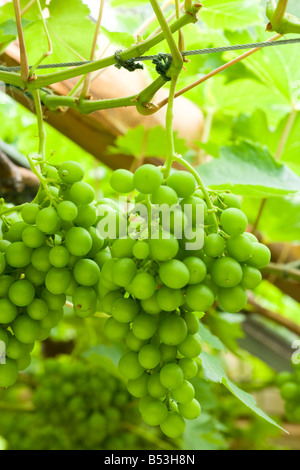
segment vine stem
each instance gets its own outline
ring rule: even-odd
[[[21,73],[21,77],[23,82],[25,83],[28,81],[29,73],[29,67],[27,55],[25,42],[22,24],[21,17],[21,13],[20,0],[13,0],[13,2],[17,27],[19,43],[20,51]]]
[[[39,152],[38,150],[39,155],[43,161],[45,160],[45,156],[46,134],[44,126],[43,115],[43,114],[40,96],[38,90],[34,90],[32,93],[33,95],[36,112],[38,126],[39,136]]]
[[[98,38],[102,20],[105,0],[100,0],[100,2],[99,13],[93,40],[91,53],[90,58],[90,60],[94,60],[96,51],[97,43]],[[89,93],[91,82],[92,75],[90,74],[85,75],[83,87],[80,96],[82,98],[86,98],[89,94]]]
[[[197,183],[199,187],[202,191],[209,211],[210,211],[213,218],[213,220],[216,232],[218,232],[219,228],[217,218],[215,213],[214,206],[210,197],[209,193],[200,176],[192,165],[185,160],[180,156],[175,155],[174,160],[175,161],[182,164],[182,165],[188,169],[190,173],[194,176]]]
[[[0,217],[2,217],[16,212],[20,212],[24,207],[28,205],[28,203],[24,203],[24,204],[17,206],[12,207],[0,212]]]
[[[285,15],[288,3],[288,0],[279,0],[279,1],[276,8],[272,18],[271,21],[272,26],[275,27],[278,25],[284,16]]]
[[[173,126],[173,114],[174,102],[176,86],[178,78],[178,75],[174,75],[171,80],[167,112],[166,115],[166,129],[167,151],[166,162],[164,168],[163,174],[165,179],[168,177],[171,169],[174,158],[176,156],[175,151],[174,139]]]

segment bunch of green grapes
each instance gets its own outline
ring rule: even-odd
[[[198,187],[194,175],[185,171],[175,171],[164,181],[161,168],[145,163],[133,174],[126,170],[116,170],[111,179],[111,186],[117,193],[130,195],[127,199],[133,204],[129,211],[121,211],[117,217],[119,232],[117,238],[109,240],[110,253],[106,250],[98,255],[101,272],[99,288],[103,311],[110,315],[104,327],[107,337],[114,342],[125,341],[127,348],[119,363],[119,369],[128,380],[128,389],[132,395],[140,399],[140,409],[142,417],[147,424],[160,427],[162,432],[170,438],[177,438],[184,432],[187,420],[197,419],[201,411],[200,403],[195,399],[195,391],[190,380],[197,375],[202,344],[199,332],[199,318],[218,301],[221,308],[228,312],[238,312],[247,305],[247,289],[255,288],[262,280],[260,269],[269,264],[271,251],[251,234],[246,232],[248,221],[241,209],[240,200],[234,194],[222,193],[209,200]],[[201,246],[189,243],[198,237],[204,239]],[[202,220],[197,219],[197,207],[203,215]],[[133,231],[124,235],[124,227]],[[144,207],[147,209],[147,216],[142,215]],[[168,211],[170,216],[166,223],[165,215]]]
[[[290,423],[300,423],[300,365],[293,364],[294,372],[287,372],[289,371],[282,372],[277,376],[276,383],[279,388],[281,396],[285,403],[285,411],[286,417]]]
[[[9,387],[17,381],[18,373],[29,366],[31,359],[30,354],[36,341],[42,341],[49,337],[51,331],[62,318],[67,297],[70,297],[74,305],[74,312],[81,317],[93,316],[97,309],[97,287],[100,277],[100,268],[94,258],[104,245],[104,241],[97,231],[97,206],[95,202],[95,191],[90,185],[83,181],[84,173],[82,166],[75,162],[66,162],[58,167],[48,166],[44,168],[42,176],[44,183],[33,203],[23,206],[20,219],[11,223],[4,218],[0,235],[0,341],[5,345],[6,364],[0,364],[0,387]]]
[[[97,450],[140,449],[144,448],[148,445],[146,440],[131,432],[126,428],[140,426],[140,416],[138,410],[123,381],[106,370],[97,363],[81,360],[64,362],[48,358],[44,363],[42,371],[34,376],[35,386],[32,398],[34,406],[34,411],[22,413],[2,412],[0,419],[1,435],[7,440],[9,450]]]

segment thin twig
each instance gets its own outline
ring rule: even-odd
[[[300,282],[300,269],[290,267],[290,266],[285,264],[279,263],[275,263],[271,262],[265,269],[264,267],[264,272],[269,273],[273,273],[280,276],[284,278],[290,278]]]
[[[134,37],[138,37],[142,35],[148,28],[151,24],[157,20],[156,15],[153,15],[149,17],[151,18],[146,19],[144,23],[135,31],[134,36]],[[173,3],[173,0],[166,0],[164,4],[161,6],[161,10],[164,11]]]
[[[23,16],[31,7],[36,1],[37,0],[30,0],[28,4],[23,8],[21,12],[21,16]]]
[[[96,51],[98,38],[100,30],[103,15],[104,5],[105,0],[100,0],[100,5],[98,18],[95,31],[92,47],[90,58],[90,60],[94,60]],[[92,74],[91,73],[86,75],[80,97],[86,98],[89,94],[90,87]]]
[[[293,109],[289,116],[287,121],[283,132],[276,152],[275,157],[276,160],[280,160],[286,145],[288,139],[294,124],[299,111]]]
[[[13,0],[14,7],[17,27],[19,43],[20,50],[20,54],[21,76],[22,80],[25,84],[28,80],[29,76],[29,65],[27,55],[25,42],[22,24],[21,17],[20,0]]]

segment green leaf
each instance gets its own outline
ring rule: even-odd
[[[229,189],[233,192],[241,195],[259,197],[268,197],[296,193],[300,188],[300,178],[285,165],[274,160],[267,148],[260,145],[247,142],[243,142],[229,147],[221,147],[220,152],[220,158],[204,164],[196,169],[208,187],[215,189]]]
[[[107,38],[112,44],[126,48],[128,48],[135,43],[135,39],[129,34],[125,32],[121,33],[122,32],[111,32],[106,29],[107,28],[101,27],[101,31]]]
[[[198,331],[200,335],[202,340],[210,346],[215,349],[224,351],[226,349],[224,345],[217,336],[213,335],[207,326],[200,322],[199,331]]]
[[[237,387],[228,377],[223,368],[215,357],[212,356],[203,351],[201,352],[200,358],[202,362],[203,370],[204,377],[208,380],[218,383],[222,384],[239,400],[250,409],[257,415],[274,426],[287,432],[282,428],[273,420],[257,407],[256,402],[253,396]]]
[[[239,348],[237,343],[237,339],[244,337],[244,333],[242,329],[241,324],[244,319],[244,315],[221,313],[211,313],[208,315],[206,315],[205,320],[206,325],[208,326],[212,334],[218,338],[228,349],[236,354]]]
[[[17,38],[17,28],[16,23],[14,19],[7,19],[0,24],[0,52],[1,52],[12,42]],[[24,19],[22,21],[22,26],[24,30],[31,22],[30,20]]]
[[[247,26],[248,27],[260,23],[262,19],[261,10],[261,5],[259,0],[255,0],[251,1],[247,0],[204,0],[203,3],[204,7],[200,13],[200,17],[210,28],[217,29],[226,29],[231,30],[242,29]]]
[[[259,229],[264,235],[264,240],[277,243],[284,242],[299,242],[300,226],[300,195],[296,195],[292,197],[272,198],[268,198],[264,206],[263,215],[260,219],[259,225]],[[261,200],[249,198],[245,198],[243,202],[243,208],[248,218],[249,222],[253,224],[256,219],[261,204]]]
[[[138,159],[144,157],[152,157],[165,158],[167,151],[167,145],[165,135],[165,130],[162,126],[157,126],[151,129],[147,129],[141,125],[127,131],[126,135],[118,137],[114,147],[109,147],[109,153],[117,154],[121,152],[127,155],[131,155]],[[185,143],[184,139],[178,138],[175,132],[174,137],[176,151],[181,154],[187,152],[188,148]]]

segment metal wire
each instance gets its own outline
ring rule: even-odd
[[[182,56],[187,56],[209,54],[214,53],[248,49],[256,48],[260,48],[280,46],[293,44],[300,43],[300,38],[293,38],[295,39],[290,39],[278,41],[269,41],[236,45],[210,48],[206,48],[195,50],[181,52]],[[49,69],[60,68],[75,67],[88,64],[94,63],[98,61],[86,61],[70,62],[50,64],[43,64],[37,67],[37,69]],[[130,59],[136,62],[142,61],[146,61],[155,59],[158,55],[150,55],[146,56],[143,56]],[[21,66],[11,67],[0,66],[0,71],[13,72],[18,72],[21,70]]]

